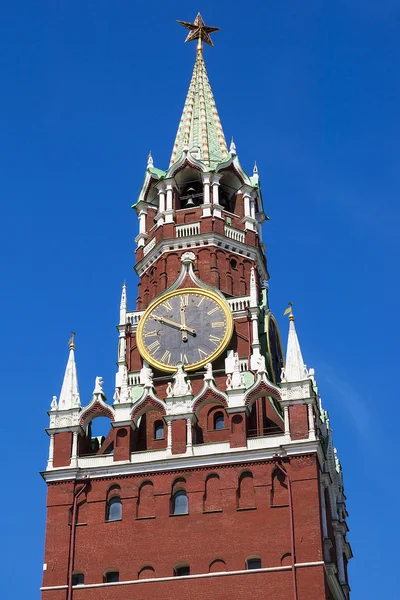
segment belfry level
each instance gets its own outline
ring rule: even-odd
[[[240,164],[234,142],[227,145],[204,63],[203,43],[212,44],[210,35],[219,29],[205,25],[199,13],[193,23],[181,22],[197,45],[193,72],[168,169],[156,168],[150,155],[143,184],[134,207],[139,221],[135,269],[140,279],[135,308],[128,308],[127,286],[123,284],[119,319],[118,368],[112,398],[107,401],[101,376],[96,377],[92,398],[82,403],[79,392],[73,334],[60,398],[53,397],[49,414],[49,459],[43,476],[48,486],[47,521],[42,600],[206,599],[342,600],[349,599],[347,564],[352,555],[347,536],[345,499],[341,467],[333,443],[328,414],[322,407],[314,372],[304,364],[291,307],[287,310],[290,325],[285,359],[278,326],[268,304],[268,274],[265,246],[261,237],[262,224],[266,220],[257,167],[248,175]],[[95,435],[99,417],[109,424],[103,435]]]

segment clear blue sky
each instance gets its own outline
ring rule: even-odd
[[[287,321],[281,316],[289,299],[295,302],[296,323],[306,364],[315,368],[324,405],[329,411],[344,472],[351,541],[355,557],[349,567],[354,600],[397,597],[398,518],[397,433],[398,315],[399,147],[399,3],[394,0],[279,1],[161,1],[15,0],[2,3],[0,26],[0,111],[1,279],[3,416],[0,426],[6,462],[3,466],[3,519],[0,550],[2,599],[13,600],[39,598],[45,517],[45,485],[38,474],[48,459],[47,412],[53,394],[59,394],[68,351],[69,331],[77,330],[77,356],[82,402],[89,402],[96,374],[103,376],[108,397],[112,398],[117,347],[116,329],[121,283],[127,278],[129,305],[134,308],[136,280],[132,271],[137,224],[130,208],[142,183],[148,151],[152,150],[156,167],[166,168],[195,59],[195,45],[183,44],[185,32],[174,19],[192,20],[200,9],[207,24],[223,27],[214,37],[215,48],[204,51],[208,70],[226,137],[234,136],[241,164],[249,171],[257,159],[269,221],[265,228],[270,274],[270,300],[286,341]]]

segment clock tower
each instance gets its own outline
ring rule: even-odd
[[[313,369],[305,368],[290,306],[287,349],[285,361],[278,326],[268,304],[268,270],[261,232],[265,214],[256,165],[250,175],[241,167],[233,140],[228,149],[204,63],[203,44],[213,45],[210,35],[219,29],[205,25],[199,13],[193,23],[180,21],[197,47],[194,69],[168,168],[156,168],[150,154],[142,187],[134,207],[139,222],[135,268],[139,281],[135,308],[127,307],[127,285],[123,286],[120,306],[117,372],[111,401],[107,401],[101,377],[96,377],[92,399],[82,404],[79,392],[73,335],[61,394],[51,402],[49,429],[50,451],[44,478],[48,486],[47,521],[42,600],[108,600],[182,598],[306,600],[313,598],[340,600],[349,598],[347,563],[352,553],[347,539],[346,512],[341,468],[333,443],[328,414],[322,407]],[[93,422],[101,416],[109,421],[109,432],[102,436],[93,435]]]

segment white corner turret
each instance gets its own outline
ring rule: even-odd
[[[68,410],[81,407],[78,383],[74,351],[75,351],[75,346],[74,339],[75,333],[73,332],[69,343],[70,351],[63,382],[58,404],[58,410]]]
[[[287,347],[285,367],[282,374],[282,382],[288,383],[304,381],[308,379],[308,372],[304,363],[294,323],[294,316],[290,307],[289,322],[289,330]]]
[[[126,323],[127,303],[126,282],[123,283],[122,289],[120,307],[120,325],[125,325]]]

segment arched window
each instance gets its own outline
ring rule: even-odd
[[[148,565],[141,568],[138,573],[138,579],[150,579],[155,577],[155,571],[153,567]]]
[[[122,519],[122,504],[121,500],[119,496],[113,496],[108,499],[107,504],[106,521],[118,521]]]
[[[119,582],[119,571],[115,570],[111,570],[104,573],[103,580],[104,583],[112,583]]]
[[[81,572],[74,572],[72,578],[72,585],[74,586],[79,585],[83,585],[84,583],[84,574]]]
[[[261,559],[258,557],[254,557],[252,558],[248,558],[246,561],[246,569],[249,570],[258,569],[262,568],[261,563]]]
[[[174,493],[173,499],[172,514],[179,515],[188,514],[188,498],[185,490],[180,489]]]
[[[181,565],[177,565],[174,569],[174,576],[180,577],[182,576],[186,576],[190,575],[190,566],[187,564],[179,564]]]
[[[163,421],[159,420],[154,423],[154,439],[157,440],[163,440],[164,438],[164,426]]]
[[[219,411],[214,414],[214,429],[216,430],[220,430],[224,429],[225,426],[224,413]]]

